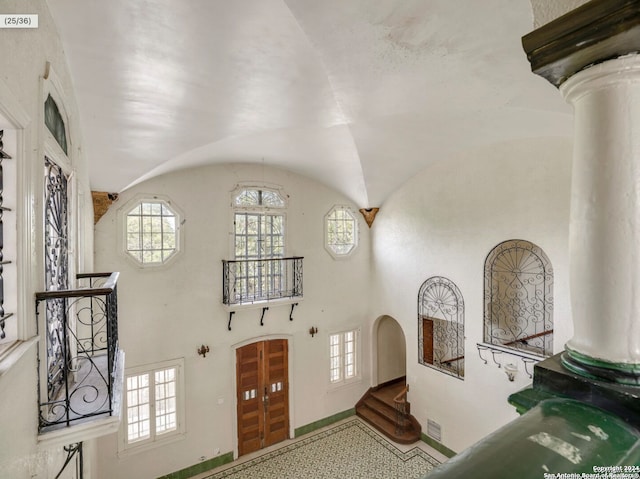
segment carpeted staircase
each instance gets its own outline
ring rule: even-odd
[[[356,404],[356,414],[368,423],[395,442],[403,444],[411,444],[421,439],[421,427],[417,420],[410,413],[410,404],[407,400],[408,387],[404,376],[369,389]]]

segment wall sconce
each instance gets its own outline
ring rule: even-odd
[[[197,350],[197,352],[198,354],[203,356],[203,358],[206,357],[206,353],[209,353],[210,349],[209,346],[201,345]]]
[[[318,331],[317,327],[312,327],[309,329],[309,333],[313,338],[314,336],[314,335],[318,333]]]
[[[513,382],[518,371],[518,368],[516,364],[510,363],[505,365],[504,364],[504,369],[509,381]]]

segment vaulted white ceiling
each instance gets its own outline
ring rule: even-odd
[[[551,84],[532,74],[519,40],[534,28],[534,12],[545,14],[553,0],[309,0],[47,0],[66,50],[79,107],[93,190],[118,192],[141,180],[176,169],[208,163],[255,162],[283,167],[316,179],[344,193],[360,207],[380,206],[389,195],[418,171],[465,150],[524,137],[571,136],[571,111]]]

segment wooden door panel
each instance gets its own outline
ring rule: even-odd
[[[260,449],[262,445],[263,414],[261,414],[262,404],[262,396],[260,388],[260,359],[261,347],[260,343],[255,343],[236,350],[237,386],[238,424],[238,448],[240,456]]]
[[[268,358],[265,381],[268,392],[268,407],[265,416],[265,447],[281,441],[288,437],[288,394],[287,367],[288,361],[286,340],[273,340],[266,344],[265,351]]]
[[[288,438],[289,426],[288,381],[288,340],[279,339],[254,343],[238,349],[236,354],[238,421],[238,447],[240,456],[268,446]]]
[[[423,318],[423,361],[428,364],[433,364],[434,360],[433,335],[434,325],[433,320],[428,318]]]

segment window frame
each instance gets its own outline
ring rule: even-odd
[[[422,284],[418,294],[418,363],[464,381],[465,369],[465,308],[463,296],[456,284],[448,278],[441,276],[432,276]],[[425,324],[431,323],[431,358],[425,358],[425,328]],[[445,361],[440,361],[435,357],[437,353],[453,356]],[[436,347],[435,342],[437,338],[442,344]],[[447,367],[445,363],[455,363],[455,366]]]
[[[335,259],[346,259],[353,255],[357,249],[359,244],[359,223],[358,218],[350,207],[346,205],[334,205],[324,217],[324,246],[326,251]],[[350,216],[353,224],[353,242],[350,249],[345,253],[338,252],[333,248],[329,237],[330,233],[329,222],[331,221],[330,216],[339,211],[346,213]]]
[[[121,230],[118,236],[120,244],[119,249],[124,256],[132,263],[142,269],[157,269],[166,267],[172,264],[181,254],[183,250],[183,231],[184,215],[181,209],[169,198],[163,195],[159,195],[139,194],[130,200],[118,210],[118,228]],[[152,203],[159,204],[172,212],[175,219],[175,247],[173,252],[167,258],[160,262],[145,262],[138,259],[132,254],[128,246],[128,236],[129,232],[128,223],[129,216],[137,207],[141,207],[144,203]],[[145,250],[141,248],[140,252],[143,254]],[[144,213],[139,216],[144,219]]]
[[[287,251],[287,229],[288,196],[284,191],[282,187],[275,185],[257,185],[253,183],[238,183],[231,192],[231,203],[230,248],[230,257],[235,260],[242,259],[259,259],[282,258],[286,257]],[[282,217],[282,235],[283,243],[281,255],[273,256],[238,257],[236,253],[236,213],[245,214],[251,214],[263,216],[278,216]],[[244,192],[249,190],[254,190],[265,191],[276,194],[282,201],[282,206],[254,205],[237,205],[236,201]]]
[[[511,354],[529,356],[541,359],[547,358],[553,355],[554,320],[553,315],[553,283],[554,277],[552,263],[542,248],[527,240],[519,239],[509,239],[499,243],[490,250],[484,262],[484,280],[483,343],[491,348],[503,349]],[[506,343],[500,342],[493,334],[493,328],[505,330],[509,328],[500,328],[499,318],[494,321],[494,304],[500,304],[494,300],[494,293],[499,296],[501,283],[495,286],[493,276],[495,263],[507,252],[514,249],[528,252],[530,256],[534,256],[543,269],[537,272],[530,269],[530,263],[525,266],[517,256],[517,252],[506,258],[508,264],[503,264],[502,274],[513,274],[520,280],[519,274],[526,274],[541,280],[542,290],[541,308],[532,307],[535,313],[542,313],[543,331],[532,334],[528,325],[536,323],[527,321],[527,325],[523,330],[527,335],[523,337],[515,335],[512,341]],[[541,352],[534,350],[537,346],[530,346],[526,341],[543,337]],[[518,290],[526,292],[525,284],[534,284],[535,289],[541,285],[539,281],[536,285],[533,281],[518,281],[523,285]],[[535,290],[533,296],[538,300],[540,299],[539,290]],[[523,347],[517,347],[518,342],[523,342]],[[509,309],[509,305],[501,307],[499,309]],[[522,303],[530,304],[529,300]],[[508,267],[514,268],[508,271]],[[526,272],[524,266],[528,268]]]
[[[0,232],[1,247],[0,252],[3,261],[10,262],[1,266],[2,270],[0,277],[3,281],[0,285],[0,294],[3,300],[3,308],[5,317],[3,327],[0,331],[1,336],[4,332],[5,337],[0,345],[0,360],[9,354],[19,342],[21,338],[20,324],[18,312],[18,273],[17,269],[18,253],[17,226],[18,222],[17,213],[17,161],[14,152],[18,150],[18,130],[11,128],[1,128],[1,132],[10,131],[11,137],[3,137],[1,141],[8,144],[11,154],[3,148],[2,152],[11,157],[0,160],[0,165],[2,200],[0,204],[5,209],[0,212],[0,218],[4,226]]]
[[[184,439],[186,430],[185,419],[185,403],[184,358],[177,358],[156,363],[129,368],[125,372],[124,377],[122,407],[122,420],[118,432],[119,439],[118,444],[118,455],[123,456],[151,449],[180,440]],[[149,374],[149,438],[129,442],[128,434],[129,422],[129,402],[128,378]],[[157,433],[157,419],[155,389],[155,373],[170,369],[175,369],[176,429],[162,433]]]
[[[9,195],[5,194],[5,203],[13,208],[16,216],[15,226],[17,241],[15,255],[11,255],[16,265],[16,283],[14,287],[16,298],[16,315],[10,319],[15,320],[17,328],[17,338],[0,353],[0,379],[17,364],[21,357],[33,347],[37,347],[39,340],[43,333],[42,328],[38,336],[36,313],[33,304],[33,291],[41,289],[43,270],[37,265],[42,265],[42,231],[35,227],[42,217],[41,203],[33,200],[41,195],[43,183],[39,161],[30,161],[33,154],[32,138],[37,137],[37,157],[42,159],[46,155],[59,161],[61,156],[66,157],[44,123],[44,104],[49,94],[54,99],[65,122],[69,153],[69,162],[74,156],[73,142],[68,129],[71,119],[65,108],[66,98],[62,84],[53,67],[49,67],[47,76],[39,78],[39,110],[33,120],[18,99],[4,81],[0,78],[0,114],[8,122],[4,130],[14,130],[17,137],[15,151],[11,151],[15,165],[15,186],[16,196],[9,201]],[[73,197],[72,207],[80,209],[80,198]],[[82,258],[78,258],[78,268],[82,269]],[[17,269],[18,263],[24,266]],[[9,248],[5,240],[5,249]],[[71,168],[70,163],[64,166]]]
[[[328,379],[330,387],[334,388],[348,385],[361,380],[361,333],[360,328],[353,328],[329,333],[327,338],[328,346]],[[353,333],[353,339],[354,349],[353,353],[354,357],[353,363],[354,373],[347,378],[345,372],[347,366],[345,363],[345,347],[345,335]],[[339,361],[338,369],[339,375],[338,379],[332,379],[332,371],[335,369],[332,364],[332,358],[337,357]],[[335,345],[331,342],[333,337],[338,337],[338,356],[332,355],[332,347]]]
[[[234,291],[238,283],[248,297],[252,296],[249,291],[262,291],[259,298],[241,304],[262,304],[273,301],[279,301],[281,296],[272,292],[281,292],[282,280],[286,275],[285,262],[268,260],[282,260],[286,258],[287,246],[287,223],[288,195],[278,185],[270,185],[250,183],[238,183],[230,193],[230,256],[233,262],[237,262],[238,274],[235,278]],[[258,191],[258,204],[238,204],[238,199],[248,191]],[[247,220],[249,216],[258,216],[256,232],[250,233]],[[276,204],[261,204],[264,192],[268,193],[277,199]],[[272,234],[274,218],[279,218],[281,234],[276,235]],[[239,216],[244,216],[246,224],[243,234],[238,234],[238,226]],[[238,243],[244,237],[243,254],[239,255]],[[255,254],[250,252],[248,246],[252,240],[256,245]],[[272,232],[267,231],[270,224]],[[261,244],[268,245],[261,249]],[[274,254],[274,249],[280,250]]]

